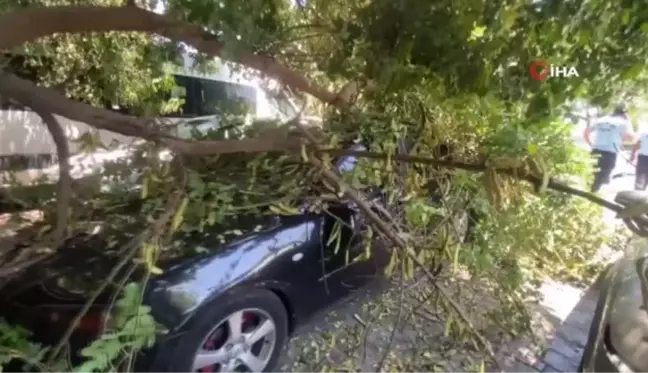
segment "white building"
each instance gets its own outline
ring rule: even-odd
[[[188,137],[192,127],[201,128],[218,126],[216,105],[224,100],[241,98],[250,109],[250,116],[257,119],[279,119],[294,114],[292,107],[269,96],[261,86],[261,80],[247,77],[251,74],[234,72],[225,64],[221,64],[214,74],[202,74],[194,68],[193,60],[185,54],[183,64],[174,75],[176,86],[171,95],[183,99],[184,103],[178,112],[165,116],[173,123],[178,123],[177,136]],[[51,174],[52,167],[56,162],[56,148],[45,125],[36,113],[5,98],[0,97],[0,176],[8,171],[20,171],[16,174],[20,182],[30,182],[44,173]],[[80,158],[80,144],[74,141],[87,132],[96,130],[85,124],[59,117],[59,121],[69,140],[70,152],[74,157],[70,160],[72,164]],[[103,144],[108,145],[115,142],[127,144],[135,140],[110,131],[98,130],[99,136]],[[113,106],[114,110],[125,111],[117,106]]]

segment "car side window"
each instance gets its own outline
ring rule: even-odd
[[[200,115],[196,109],[196,78],[180,75],[173,75],[175,84],[170,92],[165,92],[162,96],[162,100],[168,100],[172,98],[177,98],[182,100],[182,105],[175,111],[161,114],[162,117],[177,118],[193,118]],[[118,102],[107,101],[104,105],[106,109],[128,115],[138,115],[131,108]]]
[[[210,115],[219,114],[219,104],[229,101],[242,100],[253,114],[256,110],[256,90],[252,87],[234,83],[204,79],[198,79],[199,88],[198,107],[200,115]]]
[[[176,117],[191,118],[199,116],[197,101],[198,102],[197,82],[199,79],[187,76],[179,75],[174,75],[175,85],[171,92],[171,98],[178,98],[184,100],[182,105],[175,113],[168,113],[163,116],[167,117]]]

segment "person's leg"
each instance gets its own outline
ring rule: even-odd
[[[598,192],[603,185],[609,183],[611,178],[611,175],[615,167],[617,155],[615,153],[604,151],[595,150],[591,152],[598,157],[598,161],[597,170],[594,176],[594,182],[591,189],[592,192]]]
[[[637,161],[636,171],[635,190],[642,191],[646,190],[648,182],[648,156],[644,155],[639,155]]]
[[[604,184],[608,184],[610,183],[612,174],[616,166],[617,157],[617,153],[607,152],[605,152],[603,164],[604,168]]]
[[[591,188],[591,192],[596,192],[600,189],[603,184],[604,180],[603,168],[604,160],[604,152],[596,150],[593,150],[591,154],[597,159],[597,164],[596,169],[594,173],[594,178],[593,183]]]

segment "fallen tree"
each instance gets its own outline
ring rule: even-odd
[[[495,352],[460,303],[449,294],[430,269],[430,263],[420,259],[414,246],[420,245],[423,229],[397,213],[376,214],[359,189],[364,185],[391,185],[387,194],[405,196],[411,201],[426,197],[429,180],[441,180],[444,197],[491,203],[485,210],[494,217],[525,208],[527,199],[556,198],[546,189],[569,193],[619,212],[623,207],[551,179],[571,173],[587,174],[585,164],[569,146],[570,138],[558,121],[561,107],[585,90],[592,101],[604,103],[620,91],[642,85],[643,70],[609,69],[579,86],[563,81],[549,81],[544,89],[523,76],[527,68],[504,72],[504,60],[513,59],[522,67],[534,54],[524,49],[530,40],[508,41],[508,34],[521,35],[534,28],[572,27],[573,10],[548,7],[534,10],[522,5],[514,14],[506,4],[482,5],[479,21],[490,26],[477,26],[472,12],[457,10],[454,20],[442,8],[431,10],[425,2],[410,0],[407,9],[397,9],[388,0],[348,9],[339,4],[328,5],[317,1],[303,8],[276,12],[270,26],[255,18],[252,30],[233,24],[229,13],[254,17],[268,9],[262,4],[258,12],[242,11],[234,3],[208,13],[219,21],[212,25],[203,18],[206,9],[171,2],[169,14],[160,14],[135,6],[44,6],[6,11],[0,18],[0,49],[8,50],[52,36],[97,33],[147,33],[190,45],[201,53],[252,68],[284,85],[292,96],[309,95],[317,99],[324,118],[322,129],[304,128],[298,117],[260,134],[251,131],[234,138],[204,136],[193,140],[181,139],[167,132],[155,116],[139,117],[125,115],[73,100],[55,88],[40,86],[6,71],[0,73],[0,93],[36,111],[44,120],[57,146],[59,159],[67,159],[69,153],[56,117],[63,117],[124,135],[148,140],[147,150],[171,149],[176,157],[170,172],[153,159],[139,166],[156,177],[143,182],[157,207],[171,195],[185,195],[200,206],[208,193],[195,193],[181,181],[197,175],[202,189],[211,181],[228,180],[236,191],[214,189],[207,192],[233,202],[221,207],[219,217],[246,212],[259,212],[259,207],[280,203],[289,205],[322,183],[338,198],[352,199],[382,238],[392,246],[401,263],[418,267],[450,306],[447,311],[456,315],[496,363]],[[42,253],[55,251],[66,238],[79,230],[89,201],[74,200],[75,188],[66,161],[60,166],[55,214],[48,234],[34,236],[30,247],[19,249],[26,253],[3,263],[2,275],[10,276],[42,258]],[[621,46],[636,42],[640,46],[622,53],[630,61],[646,57],[648,48],[640,33],[641,14],[638,10],[634,19],[605,26]],[[345,155],[363,158],[363,172],[345,181],[332,171],[331,159]],[[618,51],[599,48],[586,55],[574,55],[584,74]],[[561,59],[568,52],[555,40],[568,37],[556,31],[550,39],[532,39],[546,55]],[[442,37],[416,23],[427,16],[448,20],[447,38],[434,44],[429,41]],[[197,209],[185,213],[184,224],[188,230],[216,222]],[[578,13],[577,21],[584,31],[594,27],[599,19],[590,12],[603,4],[596,2]],[[452,160],[436,158],[431,152],[440,143],[452,143],[457,149]],[[579,244],[599,227],[588,221],[579,236],[565,239],[566,245]],[[407,155],[396,151],[397,140],[414,137],[416,144]],[[366,143],[370,151],[350,151],[340,145],[358,139]],[[434,263],[454,260],[443,250],[433,251]],[[57,360],[69,332],[52,352],[48,364]],[[442,169],[461,170],[484,174],[482,178],[446,171]],[[468,261],[461,263],[477,276],[480,270]],[[251,200],[238,192],[251,190],[260,198]],[[619,15],[610,7],[604,9],[612,20]],[[266,42],[264,32],[278,40],[268,46]],[[606,40],[590,39],[580,43],[602,43]],[[395,172],[407,162],[406,174]],[[511,256],[503,250],[489,255]],[[161,235],[159,224],[150,231]],[[316,30],[316,38],[303,32]],[[516,181],[531,182],[533,189]],[[500,257],[497,266],[506,267]],[[326,87],[343,87],[335,91]]]

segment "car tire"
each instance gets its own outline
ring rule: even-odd
[[[146,370],[151,371],[181,372],[204,371],[233,371],[231,363],[216,363],[199,369],[200,364],[204,364],[204,360],[199,360],[199,355],[218,351],[239,352],[247,355],[254,354],[254,349],[257,344],[241,348],[235,343],[233,349],[231,341],[230,320],[238,313],[245,315],[258,311],[264,318],[257,327],[268,321],[274,324],[274,341],[270,351],[265,359],[260,358],[264,363],[263,369],[251,371],[273,371],[283,351],[288,334],[288,317],[286,309],[279,297],[269,290],[251,290],[244,291],[237,291],[218,298],[203,306],[187,328],[183,331],[156,346],[155,359]],[[214,349],[206,349],[205,342],[211,342],[212,335],[227,333],[228,335],[223,342],[215,342]],[[253,335],[256,328],[251,333],[247,333],[243,330],[242,335]],[[261,341],[263,348],[267,347],[267,342]]]

